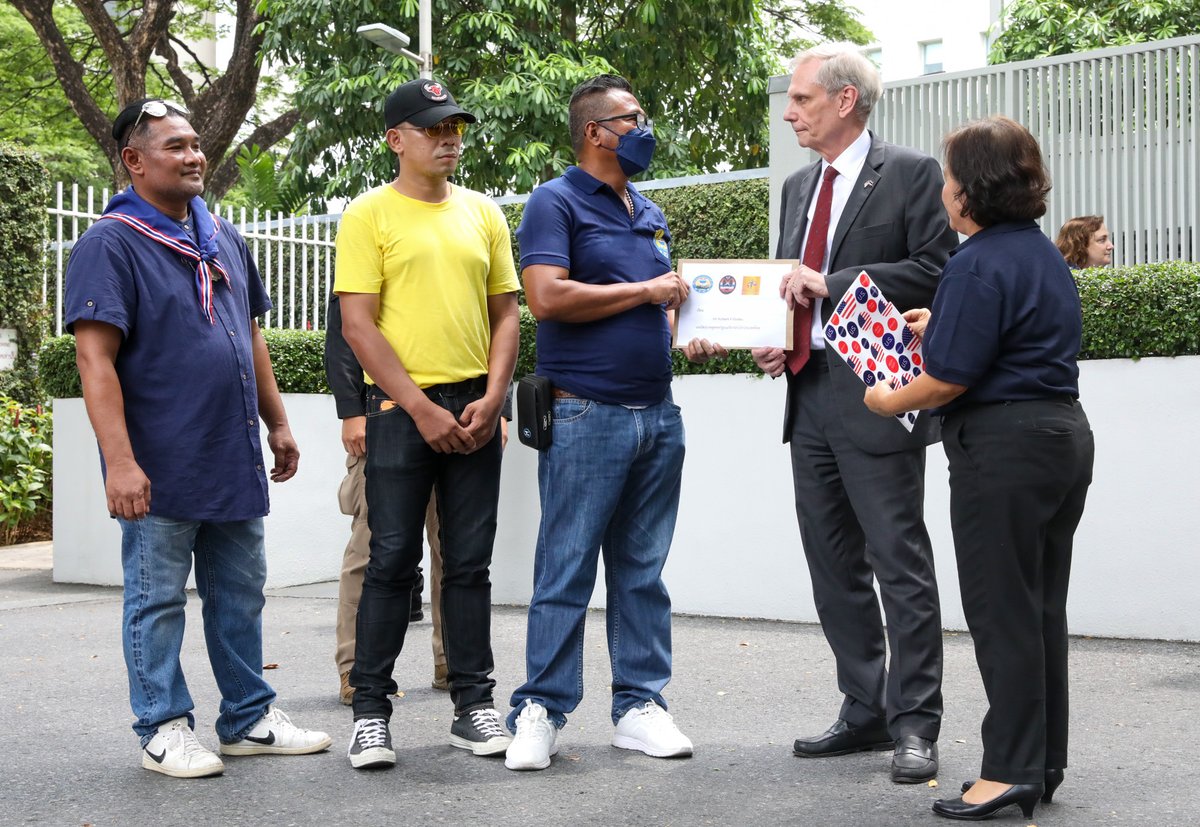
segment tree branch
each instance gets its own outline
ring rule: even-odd
[[[165,61],[168,72],[175,83],[185,104],[190,106],[195,97],[195,88],[189,76],[184,72],[179,63],[178,56],[172,44],[174,39],[164,32],[163,37],[159,40],[156,51]]]
[[[53,66],[57,77],[74,112],[87,131],[102,149],[113,165],[114,173],[118,165],[116,158],[116,143],[111,136],[111,122],[108,115],[100,108],[86,86],[84,66],[74,59],[66,42],[53,17],[53,0],[12,0],[12,4],[28,21],[46,50]],[[117,32],[106,16],[106,21],[111,33]]]
[[[173,35],[168,34],[170,42],[175,48],[184,51],[194,62],[203,79],[203,85],[207,87],[213,80],[208,67],[204,65],[200,58],[188,43]]]
[[[226,153],[222,161],[211,169],[206,184],[206,189],[213,199],[220,200],[237,181],[240,173],[236,160],[242,149],[257,146],[265,151],[287,136],[300,120],[299,109],[292,108],[270,121],[260,125],[238,145]]]

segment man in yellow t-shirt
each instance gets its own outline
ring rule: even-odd
[[[356,769],[395,764],[389,729],[394,664],[407,632],[410,596],[423,553],[422,530],[431,490],[437,494],[443,557],[442,608],[451,696],[456,708],[449,743],[482,756],[503,753],[512,739],[493,703],[489,570],[496,525],[501,455],[498,418],[514,368],[518,346],[517,282],[506,221],[492,200],[449,182],[461,155],[463,134],[476,117],[458,107],[444,84],[422,79],[402,84],[385,102],[386,141],[399,162],[396,180],[357,197],[344,212],[337,240],[336,289],[342,306],[343,334],[363,368],[367,382],[366,473],[371,552],[358,609],[354,665],[350,674],[355,724],[348,757]]]

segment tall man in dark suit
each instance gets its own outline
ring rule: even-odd
[[[756,363],[772,377],[788,373],[783,442],[790,444],[798,520],[822,627],[836,658],[839,688],[845,696],[837,721],[822,735],[795,741],[796,756],[820,757],[893,747],[892,780],[899,782],[922,782],[935,776],[941,711],[942,648],[939,604],[930,542],[923,520],[925,446],[935,439],[923,418],[910,434],[898,422],[872,416],[861,403],[863,384],[835,353],[824,352],[823,323],[860,270],[866,270],[889,300],[902,310],[930,304],[941,270],[958,238],[949,227],[940,196],[943,180],[938,163],[929,156],[882,141],[866,129],[867,120],[882,91],[877,69],[850,44],[833,44],[810,49],[795,60],[784,118],[792,125],[800,145],[815,151],[821,159],[789,177],[783,187],[778,258],[799,258],[805,263],[786,277],[780,291],[797,312],[793,349],[755,349]],[[887,667],[884,629],[872,579],[879,581],[892,659]]]

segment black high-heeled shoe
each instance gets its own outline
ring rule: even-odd
[[[1041,799],[1043,803],[1051,803],[1055,790],[1064,782],[1064,770],[1060,768],[1048,768],[1045,770],[1044,783],[1045,790]]]
[[[1041,784],[1017,784],[989,801],[976,804],[967,803],[960,798],[951,800],[945,799],[935,801],[931,807],[934,813],[947,818],[962,820],[985,820],[1004,808],[1015,804],[1020,807],[1026,819],[1032,818],[1036,804],[1043,794],[1045,787]]]
[[[1041,799],[1043,803],[1052,803],[1053,796],[1056,789],[1063,783],[1064,777],[1064,771],[1060,768],[1049,768],[1045,770],[1044,783],[1045,791]],[[966,781],[962,783],[961,792],[966,793],[973,785],[975,781]]]

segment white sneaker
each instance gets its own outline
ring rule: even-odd
[[[221,753],[227,755],[282,754],[292,755],[315,753],[326,749],[333,743],[328,733],[301,729],[292,724],[288,716],[271,706],[267,712],[241,740],[233,743],[222,743],[219,748]]]
[[[217,755],[202,746],[189,726],[186,717],[180,717],[160,725],[156,733],[143,749],[142,766],[146,769],[174,777],[189,778],[218,775],[224,772],[224,764]]]
[[[693,745],[690,739],[681,733],[669,713],[651,700],[642,705],[632,708],[618,721],[612,743],[614,747],[640,751],[652,757],[687,757],[693,755]]]
[[[516,720],[516,730],[514,739],[508,746],[504,765],[511,770],[540,770],[549,767],[551,757],[558,752],[557,740],[558,728],[548,719],[546,707],[527,699],[523,708]]]

